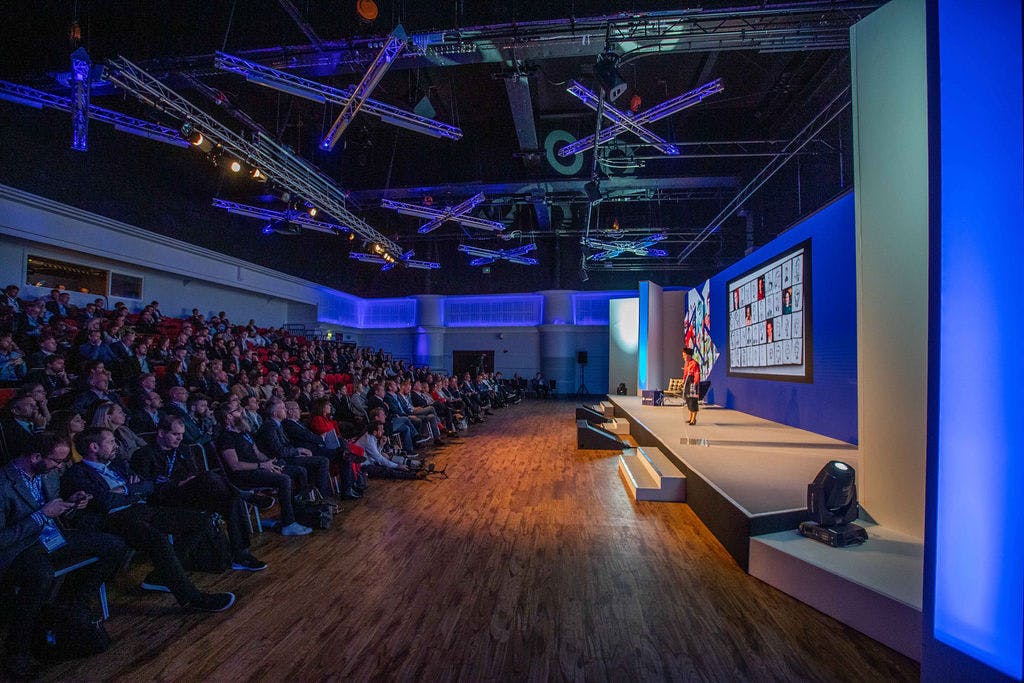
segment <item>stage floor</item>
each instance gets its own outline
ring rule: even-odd
[[[840,460],[856,468],[860,467],[857,447],[841,441],[713,405],[702,406],[695,427],[686,423],[688,413],[684,406],[643,406],[639,397],[608,396],[610,400],[659,439],[674,456],[750,516],[775,513],[806,508],[806,487],[829,460]]]

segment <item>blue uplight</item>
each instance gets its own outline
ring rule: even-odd
[[[1019,1],[972,3],[941,0],[938,6],[941,133],[941,310],[938,427],[935,495],[934,638],[1016,679],[1022,676],[1024,616],[1024,564],[1019,537],[1024,517],[1020,486],[1014,473],[1024,448],[1020,419],[1024,408],[1019,381],[1024,374],[1019,347],[1024,325],[1015,310],[1021,289],[1020,257],[1024,252],[1024,218],[1021,111],[1022,107],[1021,8]]]

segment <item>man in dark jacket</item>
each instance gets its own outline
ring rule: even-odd
[[[145,590],[173,593],[181,606],[202,611],[225,611],[235,602],[233,593],[208,594],[199,591],[187,576],[167,535],[177,536],[182,544],[198,535],[209,522],[207,514],[199,511],[142,504],[142,497],[152,492],[154,483],[139,478],[122,459],[115,462],[116,441],[111,430],[96,427],[87,429],[76,436],[75,444],[83,460],[73,465],[62,477],[61,485],[64,492],[84,491],[92,497],[86,509],[75,521],[78,527],[105,531],[121,537],[130,548],[147,551],[155,570],[147,576],[141,586]]]
[[[70,459],[70,445],[45,432],[35,436],[15,459],[0,470],[0,574],[19,589],[11,601],[13,616],[7,638],[3,667],[11,678],[29,678],[37,672],[29,650],[44,604],[49,598],[56,580],[54,572],[92,557],[98,560],[65,576],[58,600],[88,609],[101,584],[112,577],[123,560],[125,548],[120,538],[109,534],[62,528],[62,523],[87,506],[90,497],[84,491],[75,491],[64,500],[59,495],[57,473]]]

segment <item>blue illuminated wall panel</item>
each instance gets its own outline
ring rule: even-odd
[[[362,300],[357,297],[345,294],[332,290],[322,290],[320,297],[318,311],[318,320],[322,322],[353,327],[359,327],[359,311]]]
[[[572,294],[573,322],[577,325],[609,325],[609,301],[613,299],[636,297],[636,291],[605,291],[603,292],[579,292]]]
[[[856,288],[854,234],[854,201],[850,192],[711,279],[712,337],[721,349],[727,342],[726,282],[806,239],[812,240],[812,305],[814,368],[814,381],[806,384],[727,376],[725,358],[715,365],[709,377],[712,383],[710,399],[714,403],[852,443],[857,443]]]
[[[927,541],[925,576],[926,637],[923,679],[992,680],[1001,675],[1020,681],[1024,667],[1024,561],[1020,537],[1024,519],[1019,472],[1024,451],[1024,421],[1021,294],[1024,289],[1021,262],[1024,251],[1024,138],[1022,134],[1022,21],[1020,0],[993,0],[977,3],[940,0],[929,15],[930,61],[931,115],[932,227],[932,290]]]
[[[359,304],[359,327],[363,329],[375,329],[386,328],[390,329],[414,327],[416,323],[416,300],[412,298],[399,298],[395,299],[362,299]]]
[[[443,323],[445,327],[535,326],[541,324],[543,317],[544,296],[537,294],[480,296],[470,297],[446,297],[443,304]]]

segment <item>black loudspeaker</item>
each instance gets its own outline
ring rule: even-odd
[[[580,365],[586,365],[588,361],[588,352],[584,350],[585,351],[578,351],[577,356],[577,363]]]

